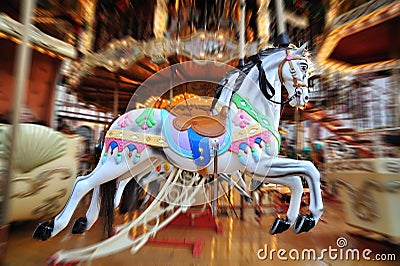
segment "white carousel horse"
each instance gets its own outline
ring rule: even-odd
[[[91,173],[77,178],[70,199],[62,211],[51,221],[40,224],[35,231],[33,237],[42,240],[55,236],[67,226],[73,213],[82,197],[93,188],[111,180],[122,176],[130,171],[135,175],[142,175],[152,165],[157,165],[162,161],[168,161],[177,168],[195,172],[200,171],[210,174],[215,172],[229,174],[239,171],[244,172],[255,180],[262,182],[285,183],[293,189],[301,185],[299,178],[281,179],[290,176],[304,176],[308,181],[310,192],[310,215],[299,215],[299,208],[289,208],[286,219],[277,218],[269,231],[275,233],[287,230],[292,224],[295,233],[306,232],[315,226],[323,212],[323,205],[320,187],[320,174],[311,162],[278,157],[280,142],[278,127],[280,118],[281,86],[285,87],[288,92],[287,102],[293,106],[304,106],[308,99],[307,74],[307,60],[303,55],[304,46],[298,49],[281,48],[267,49],[250,58],[249,62],[240,70],[230,71],[220,83],[217,89],[216,99],[212,107],[213,117],[202,116],[182,119],[167,111],[149,108],[129,111],[112,124],[106,136],[101,161]],[[190,204],[190,194],[185,205]],[[292,201],[301,199],[292,196]]]

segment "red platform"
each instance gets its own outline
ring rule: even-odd
[[[218,234],[222,234],[222,227],[218,219],[213,216],[210,209],[203,210],[189,209],[185,213],[181,213],[173,220],[167,225],[170,226],[191,227],[210,228],[215,229]]]
[[[189,209],[185,213],[181,213],[166,226],[193,227],[206,228],[210,228],[215,229],[217,233],[222,234],[222,228],[220,223],[217,219],[213,217],[210,209],[203,210]],[[175,247],[183,246],[184,247],[192,247],[192,255],[195,257],[199,257],[201,253],[202,248],[204,241],[198,237],[195,241],[187,241],[186,239],[180,240],[158,239],[152,238],[148,240],[148,243],[153,244],[157,244]]]
[[[187,241],[186,239],[182,240],[178,240],[158,239],[150,238],[147,243],[154,244],[169,245],[175,247],[180,246],[187,247],[191,247],[192,249],[192,253],[193,257],[199,257],[201,253],[202,247],[204,242],[203,239],[198,238],[194,241]]]

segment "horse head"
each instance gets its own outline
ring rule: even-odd
[[[308,59],[304,56],[304,52],[306,44],[297,49],[289,49],[285,50],[286,56],[279,65],[278,72],[279,78],[282,85],[287,89],[289,97],[288,100],[289,104],[294,107],[301,107],[305,105],[309,100],[308,89]]]

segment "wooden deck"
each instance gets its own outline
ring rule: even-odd
[[[256,222],[253,209],[246,209],[244,222],[235,217],[221,216],[219,219],[222,225],[222,234],[217,234],[214,230],[205,228],[184,228],[168,227],[160,232],[155,238],[161,240],[181,240],[194,241],[201,238],[204,243],[199,257],[194,257],[191,248],[186,246],[170,246],[154,243],[147,243],[137,254],[131,254],[128,250],[100,259],[80,263],[79,265],[90,265],[103,266],[116,265],[120,266],[131,265],[266,265],[327,265],[397,265],[400,258],[400,247],[384,241],[378,241],[348,234],[356,230],[346,225],[342,213],[342,207],[339,203],[328,202],[325,209],[324,222],[320,222],[311,232],[296,235],[290,230],[282,234],[272,236],[267,232],[274,218],[271,213],[264,216],[260,225]],[[2,264],[7,266],[46,265],[46,260],[49,256],[62,249],[73,249],[100,241],[101,233],[99,223],[96,223],[92,230],[82,235],[74,235],[70,233],[71,225],[57,236],[47,241],[38,241],[31,238],[38,221],[13,224],[10,228],[5,256]],[[377,254],[395,254],[397,261],[367,261],[362,258],[358,260],[332,259],[327,252],[322,260],[294,260],[289,257],[289,253],[294,254],[293,248],[301,253],[305,249],[314,249],[319,255],[322,249],[338,249],[337,242],[338,237],[344,237],[347,241],[347,246],[341,249],[358,249],[360,253],[367,248],[373,251],[368,255],[372,258]],[[269,252],[273,249],[285,249],[288,261],[280,260],[276,252],[273,255],[273,260],[269,257],[264,260],[260,260],[257,255],[258,251],[267,247]],[[73,217],[83,216],[84,209],[80,208]],[[261,256],[266,255],[261,252]]]

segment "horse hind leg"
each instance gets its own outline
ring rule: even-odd
[[[93,191],[90,204],[85,216],[86,217],[80,217],[76,219],[72,228],[72,234],[80,234],[90,229],[94,224],[98,220],[100,212],[100,207],[102,203],[100,191],[102,185],[94,187]],[[122,193],[126,185],[132,177],[121,180],[118,184],[117,190],[115,194],[114,201],[114,208],[118,208],[122,195]]]
[[[42,223],[36,228],[33,234],[33,239],[45,240],[56,235],[64,229],[68,224],[78,204],[85,195],[93,188],[101,184],[118,177],[125,173],[129,170],[128,165],[122,164],[117,165],[114,161],[109,160],[104,164],[91,173],[85,176],[81,176],[76,179],[70,196],[62,211],[53,220]]]
[[[89,230],[93,225],[98,218],[99,217],[100,207],[101,202],[100,201],[100,186],[96,186],[93,190],[90,205],[87,212],[86,213],[86,217],[80,217],[76,220],[75,221],[72,228],[72,234],[80,234],[87,230]]]
[[[275,234],[281,233],[289,229],[291,225],[295,222],[299,212],[303,190],[301,179],[299,176],[288,176],[290,177],[274,178],[267,178],[264,180],[271,183],[275,183],[287,186],[291,191],[291,196],[288,211],[287,209],[286,219],[281,218],[279,217],[275,218],[275,219],[269,230],[272,235]]]
[[[86,191],[81,185],[84,181],[95,173],[93,172],[85,176],[81,176],[76,179],[73,187],[72,192],[67,202],[62,211],[58,214],[54,220],[47,221],[38,225],[34,232],[32,238],[44,241],[54,236],[66,227],[69,221],[71,216],[79,202],[83,197],[90,189]]]

